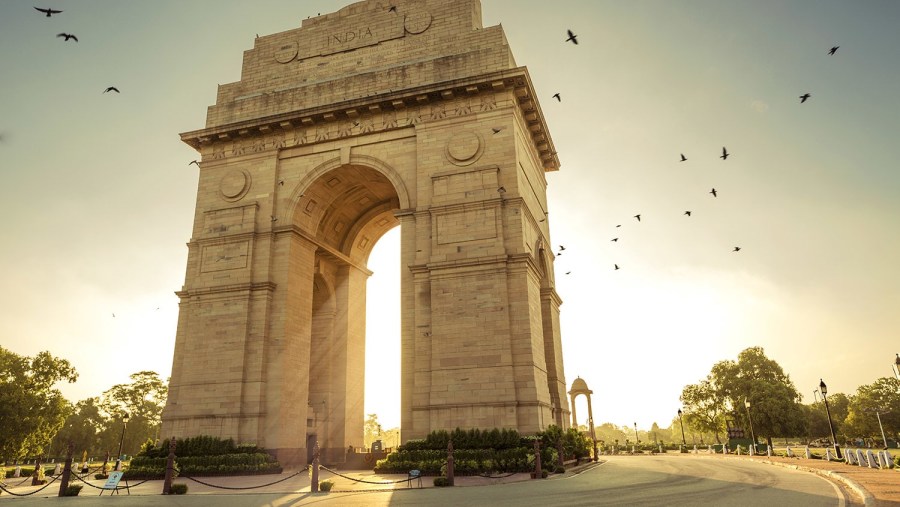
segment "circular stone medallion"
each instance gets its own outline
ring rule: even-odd
[[[446,152],[447,160],[456,165],[463,166],[473,163],[478,159],[483,151],[483,141],[477,133],[470,131],[456,133],[447,141]]]
[[[297,42],[287,42],[280,45],[275,51],[275,60],[279,63],[285,64],[294,60],[298,53],[298,46]]]
[[[432,21],[432,17],[430,13],[423,11],[417,11],[406,15],[404,19],[404,27],[407,32],[411,34],[420,34],[430,27]]]
[[[233,169],[226,174],[220,181],[220,192],[223,198],[230,201],[236,201],[243,197],[249,189],[250,185],[250,175],[245,170]]]

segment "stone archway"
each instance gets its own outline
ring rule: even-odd
[[[373,245],[390,227],[401,227],[401,439],[421,438],[434,429],[511,427],[530,434],[553,424],[566,428],[569,420],[552,255],[539,246],[550,244],[545,175],[559,164],[526,68],[516,67],[501,27],[482,27],[479,1],[397,0],[389,12],[380,1],[367,0],[304,22],[300,28],[259,38],[245,55],[241,81],[221,86],[204,129],[182,134],[182,139],[201,153],[197,206],[180,309],[169,396],[163,416],[164,436],[216,435],[266,447],[287,465],[306,463],[309,438],[314,435],[329,462],[340,461],[345,448],[362,444],[367,259]]]

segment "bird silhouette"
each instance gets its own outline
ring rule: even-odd
[[[577,37],[570,29],[568,30],[567,31],[568,37],[565,42],[567,42],[571,41],[572,43],[576,45],[578,44]]]
[[[688,159],[682,154],[680,154],[681,158],[681,162],[685,161]]]
[[[558,102],[562,102],[561,101],[560,93],[556,93],[552,96],[558,100]]]
[[[569,271],[564,274],[568,275],[571,274],[571,271]]]
[[[616,238],[614,238],[610,241],[614,242],[617,242],[619,238],[617,236]]]
[[[733,252],[739,252],[741,249],[741,247],[735,246],[733,250]]]
[[[63,37],[66,39],[63,41],[68,41],[71,39],[75,40],[75,42],[78,42],[78,39],[74,34],[60,33],[56,35],[59,39],[59,37]]]
[[[621,224],[617,224],[619,225],[616,225],[616,229],[617,228],[621,227]]]
[[[53,13],[54,14],[62,13],[63,11],[59,10],[55,10],[50,8],[45,8],[47,9],[35,7],[33,8],[37,10],[46,14],[46,17],[51,17]]]
[[[614,268],[615,270],[619,270],[620,269],[618,265],[616,264],[614,264]]]
[[[802,103],[804,103],[807,99],[811,97],[811,94],[807,92],[807,93],[798,97],[802,100],[799,101]]]
[[[829,50],[828,55],[835,55],[836,52],[840,46],[834,46]],[[49,17],[49,14],[48,15]]]
[[[717,197],[717,192],[715,188],[711,188],[713,189],[708,193],[710,193],[715,197]]]
[[[192,160],[188,165],[198,165],[196,166],[200,167],[200,163],[196,160]]]
[[[729,155],[729,154],[724,146],[722,150],[722,155],[718,158],[722,158],[723,160],[727,160],[727,158]]]
[[[634,218],[636,218],[640,223],[641,219],[641,215],[639,214],[635,215]]]
[[[684,212],[684,215],[686,215],[690,217],[691,215],[691,210],[690,212],[689,210]]]
[[[506,190],[504,186],[500,186],[497,190],[498,193],[502,194],[506,192]]]
[[[388,12],[397,12],[397,7],[392,5],[392,6],[389,7]]]
[[[106,93],[112,91],[117,92],[115,93],[120,93],[120,91],[115,87],[113,86],[109,86],[111,87],[106,88],[103,93]]]
[[[278,184],[279,186],[283,186],[284,184],[284,180],[279,180]]]
[[[560,245],[559,248],[560,251],[564,251],[566,248],[562,245]]]
[[[112,312],[112,317],[115,318],[115,314],[113,313]]]
[[[502,131],[502,127],[493,127],[492,130],[494,134],[497,134]]]

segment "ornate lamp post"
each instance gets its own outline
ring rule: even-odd
[[[900,353],[898,353],[895,362],[894,366],[895,374],[898,379],[900,379]]]
[[[639,444],[639,440],[637,430],[637,426],[636,422],[634,422],[635,440],[637,445]]]
[[[832,420],[830,414],[830,410],[827,401],[827,386],[821,378],[819,386],[823,401],[825,406],[834,448],[838,459],[842,459],[843,457],[838,443],[836,437],[833,426]]]
[[[682,415],[683,413],[681,409],[679,408],[677,413],[680,421],[683,445],[686,446],[685,434],[684,433],[683,422]]]
[[[123,445],[125,432],[128,420],[129,420],[129,413],[123,413],[122,422],[123,420],[123,427],[120,439],[120,443],[116,462],[115,469],[117,471],[121,470],[121,462]]]
[[[751,405],[748,399],[745,398],[745,406],[747,413],[750,426],[751,436],[753,443],[754,449],[754,453],[756,449],[756,441],[752,423],[752,418],[750,412],[750,407]]]

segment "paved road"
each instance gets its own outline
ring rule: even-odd
[[[627,505],[642,506],[783,506],[849,506],[848,495],[831,482],[816,475],[750,461],[709,459],[701,457],[673,456],[610,457],[608,462],[577,475],[542,481],[530,481],[479,487],[433,488],[379,492],[312,494],[306,493],[222,495],[216,494],[190,494],[183,496],[130,496],[106,497],[10,499],[8,495],[0,503],[13,506],[47,505],[51,503],[85,506],[102,505],[106,507],[115,502],[116,506],[200,506],[245,507],[249,506],[290,507],[304,505],[327,506],[366,506],[477,505],[526,507]]]

